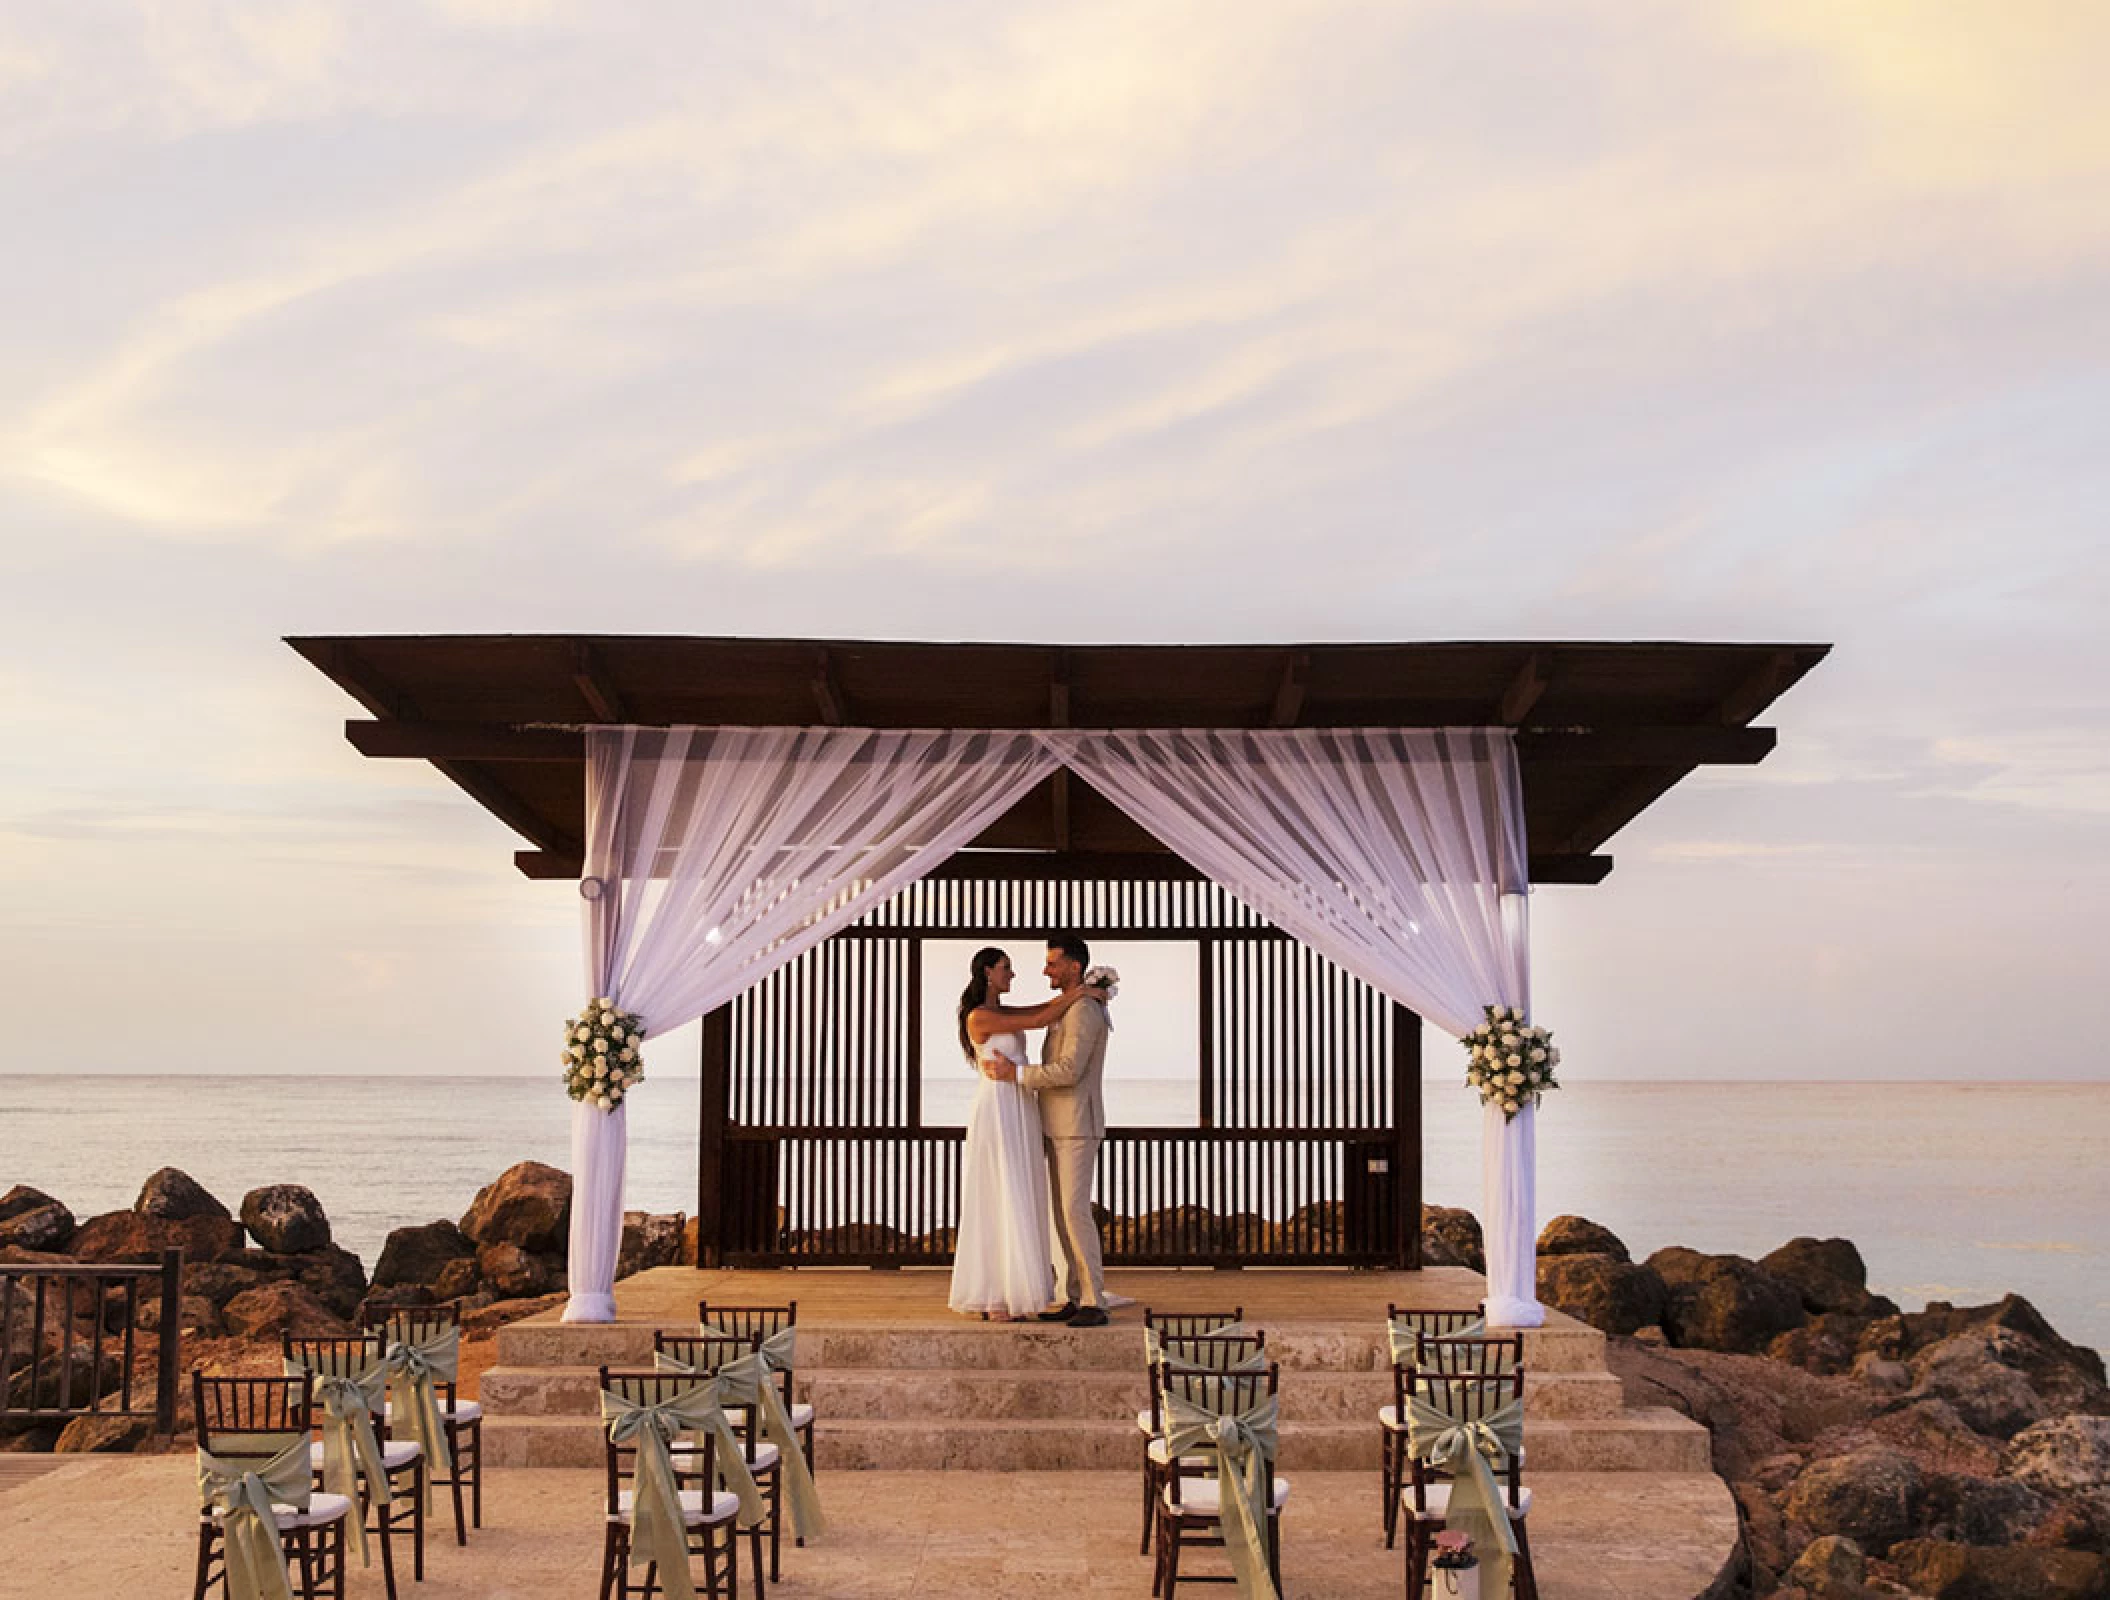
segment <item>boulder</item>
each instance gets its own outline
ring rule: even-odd
[[[2110,1416],[2066,1415],[2043,1420],[2018,1432],[2008,1441],[2000,1469],[2009,1476],[2043,1493],[2062,1495],[2110,1489]]]
[[[1802,1324],[1805,1317],[1799,1293],[1744,1258],[1733,1255],[1710,1255],[1677,1246],[1655,1252],[1645,1264],[1660,1275],[1668,1291],[1663,1324],[1674,1345],[1752,1354],[1763,1352],[1776,1336]]]
[[[2110,1491],[2099,1490],[2062,1496],[2050,1501],[2045,1514],[2034,1529],[2031,1542],[2045,1546],[2089,1550],[2101,1554],[2110,1554]]]
[[[2049,1409],[2024,1370],[2030,1356],[2025,1336],[2006,1328],[1991,1325],[1954,1334],[1921,1351],[1911,1362],[1916,1380],[1911,1397],[1932,1396],[1947,1400],[1971,1429],[1998,1438],[2006,1439],[2047,1415]]]
[[[475,1244],[451,1222],[441,1219],[425,1225],[397,1228],[389,1233],[371,1278],[375,1289],[403,1285],[432,1286],[448,1262],[474,1256]]]
[[[305,1254],[288,1256],[266,1255],[266,1272],[299,1281],[341,1317],[352,1317],[368,1288],[366,1274],[358,1256],[334,1244],[327,1244]]]
[[[2048,1507],[2045,1499],[2028,1486],[2015,1480],[1938,1472],[1924,1476],[1918,1531],[1930,1537],[1975,1545],[2012,1544],[2028,1542]]]
[[[2071,1411],[2110,1411],[2110,1389],[2105,1388],[2105,1368],[2099,1352],[2070,1343],[2057,1334],[2027,1299],[2010,1294],[1993,1305],[1959,1308],[1944,1302],[1930,1302],[1923,1312],[1877,1319],[1863,1335],[1862,1348],[1895,1359],[1908,1359],[1936,1343],[1962,1333],[2000,1328],[2021,1336],[2021,1342],[2009,1346],[2010,1355],[2050,1403],[2048,1415]]]
[[[1898,1307],[1888,1299],[1870,1294],[1866,1286],[1866,1268],[1856,1246],[1848,1239],[1797,1237],[1759,1260],[1758,1267],[1794,1288],[1811,1314],[1842,1313],[1864,1317],[1896,1314]]]
[[[331,1225],[318,1199],[308,1187],[292,1184],[273,1184],[250,1191],[241,1201],[240,1220],[256,1243],[267,1252],[285,1255],[300,1254],[319,1250],[331,1243]]]
[[[1903,1400],[1885,1409],[1871,1424],[1881,1441],[1909,1454],[1924,1470],[1991,1479],[2000,1467],[2000,1443],[1973,1430],[1945,1400],[1925,1398]]]
[[[204,1298],[217,1308],[235,1295],[267,1281],[267,1274],[255,1266],[250,1266],[246,1254],[239,1261],[219,1261],[185,1265],[182,1288],[186,1296],[195,1295]]]
[[[1901,1393],[1913,1386],[1913,1375],[1910,1367],[1903,1362],[1885,1357],[1864,1348],[1854,1359],[1851,1369],[1852,1375],[1873,1387],[1887,1393]]]
[[[1892,1449],[1873,1447],[1814,1461],[1802,1470],[1789,1489],[1783,1507],[1787,1519],[1818,1536],[1833,1534],[1852,1538],[1862,1549],[1879,1555],[1913,1533],[1923,1491],[1920,1470],[1910,1458]]]
[[[479,1256],[450,1261],[442,1268],[432,1287],[432,1298],[436,1304],[465,1298],[476,1293],[483,1280]],[[490,1250],[518,1251],[518,1246],[495,1245],[482,1248]]]
[[[1620,1262],[1630,1262],[1632,1258],[1628,1249],[1620,1239],[1608,1229],[1579,1216],[1563,1215],[1554,1218],[1543,1227],[1537,1242],[1537,1253],[1540,1258],[1559,1255],[1608,1255]]]
[[[157,1263],[163,1250],[176,1247],[184,1251],[186,1265],[210,1262],[241,1253],[242,1230],[239,1224],[225,1215],[202,1214],[178,1218],[127,1211],[94,1216],[77,1228],[67,1253],[82,1261]]]
[[[533,1254],[565,1248],[572,1192],[571,1175],[542,1163],[526,1160],[506,1170],[499,1178],[479,1191],[460,1224],[462,1233],[478,1244],[512,1243]]]
[[[1856,1594],[1866,1577],[1866,1559],[1863,1551],[1852,1539],[1837,1535],[1828,1535],[1813,1540],[1794,1561],[1786,1575],[1786,1584],[1823,1600],[1829,1597]]]
[[[17,1185],[0,1198],[0,1247],[12,1247],[41,1252],[56,1252],[64,1250],[76,1227],[76,1220],[68,1208],[55,1199],[27,1186]]]
[[[140,1215],[179,1220],[208,1217],[231,1221],[233,1217],[226,1206],[180,1169],[164,1166],[145,1181],[132,1209]]]
[[[84,1348],[76,1341],[71,1362],[62,1359],[62,1342],[47,1325],[44,1344],[44,1359],[32,1365],[25,1364],[8,1377],[5,1410],[23,1411],[85,1409],[100,1395],[115,1394],[122,1381],[122,1364],[116,1352],[106,1349],[98,1356],[92,1347]]]
[[[285,1333],[320,1336],[343,1335],[353,1331],[348,1322],[334,1313],[304,1286],[284,1281],[265,1284],[233,1297],[224,1308],[221,1316],[229,1333],[247,1337]]]
[[[2027,1547],[1982,1547],[1941,1540],[1910,1540],[1890,1551],[1901,1577],[1914,1593],[1934,1600],[2102,1600],[2110,1596],[2110,1565],[2102,1556],[2088,1552]]]
[[[624,1216],[616,1276],[621,1278],[652,1268],[679,1264],[683,1230],[686,1220],[685,1214],[659,1215],[630,1210]],[[519,1294],[536,1292],[522,1289]]]
[[[1777,1336],[1766,1349],[1767,1356],[1824,1376],[1838,1376],[1852,1371],[1859,1357],[1858,1341],[1867,1319],[1841,1313],[1820,1313],[1807,1324]]]
[[[1422,1259],[1425,1266],[1463,1266],[1482,1273],[1486,1270],[1482,1230],[1476,1218],[1468,1210],[1425,1204],[1422,1209]]]
[[[76,1417],[65,1425],[52,1446],[56,1453],[129,1453],[152,1437],[152,1420],[142,1416],[117,1416],[102,1414]]]
[[[1627,1336],[1662,1320],[1668,1299],[1664,1282],[1652,1269],[1606,1253],[1544,1255],[1537,1261],[1537,1295],[1541,1301],[1608,1333]]]
[[[1209,1252],[1218,1248],[1219,1226],[1217,1216],[1205,1207],[1180,1206],[1149,1213],[1134,1219],[1132,1251],[1142,1254],[1177,1254],[1189,1251]],[[1289,1223],[1292,1228],[1298,1227],[1300,1213]]]
[[[507,1299],[527,1298],[546,1292],[549,1286],[548,1274],[541,1261],[517,1245],[505,1242],[482,1245],[474,1262],[480,1278],[499,1297]]]
[[[178,1304],[178,1327],[184,1334],[202,1337],[216,1337],[225,1331],[218,1309],[210,1299],[198,1295],[184,1294]],[[160,1300],[157,1294],[142,1301],[139,1313],[139,1327],[145,1331],[158,1333],[161,1329]]]

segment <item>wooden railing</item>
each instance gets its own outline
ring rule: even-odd
[[[83,1415],[152,1416],[157,1433],[174,1433],[181,1357],[180,1298],[183,1252],[164,1250],[159,1266],[88,1263],[0,1265],[0,1419],[70,1419]],[[150,1391],[139,1358],[140,1314],[149,1297],[158,1297],[159,1322]]]
[[[1119,1265],[1390,1265],[1403,1251],[1396,1133],[1389,1129],[1280,1130],[1132,1127],[1109,1129],[1099,1157],[1097,1185],[1105,1260]],[[940,1265],[950,1261],[959,1211],[960,1129],[782,1127],[727,1130],[726,1265]]]

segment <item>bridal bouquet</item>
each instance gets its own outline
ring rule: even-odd
[[[1509,1120],[1526,1104],[1536,1104],[1544,1091],[1559,1088],[1553,1072],[1561,1057],[1549,1030],[1525,1022],[1521,1007],[1486,1006],[1483,1023],[1463,1036],[1461,1042],[1468,1054],[1467,1083],[1479,1091],[1483,1104],[1498,1105]]]
[[[1117,996],[1120,979],[1117,969],[1107,965],[1098,965],[1090,968],[1084,973],[1083,984],[1087,987],[1101,989],[1104,993],[1102,998],[1109,1001]]]
[[[606,1113],[622,1103],[625,1092],[645,1076],[640,1051],[644,1033],[639,1017],[618,1011],[609,998],[596,998],[576,1017],[566,1020],[562,1058],[567,1092],[570,1098],[592,1104]]]

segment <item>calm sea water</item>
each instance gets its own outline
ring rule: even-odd
[[[1982,1302],[2011,1289],[2029,1296],[2069,1339],[2110,1348],[2110,1085],[1584,1083],[1563,1089],[1540,1118],[1540,1216],[1574,1211],[1614,1228],[1638,1255],[1670,1243],[1757,1256],[1797,1234],[1850,1237],[1861,1247],[1874,1286],[1914,1310],[1927,1299]],[[246,1190],[270,1182],[306,1183],[326,1206],[338,1239],[372,1265],[390,1227],[462,1214],[479,1186],[520,1158],[567,1165],[569,1105],[545,1077],[406,1080],[80,1076],[48,1104],[0,1076],[0,1190],[21,1181],[56,1195],[81,1216],[130,1205],[144,1176],[162,1164],[183,1167],[234,1208]],[[628,1204],[657,1212],[694,1209],[695,1081],[668,1075],[643,1090],[631,1109]],[[1478,1109],[1463,1091],[1433,1083],[1424,1087],[1427,1198],[1478,1209]],[[1129,1081],[1109,1088],[1116,1122],[1191,1122],[1192,1085]]]

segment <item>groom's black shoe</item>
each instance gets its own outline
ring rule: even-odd
[[[1054,1323],[1068,1323],[1079,1311],[1076,1303],[1070,1302],[1057,1309],[1037,1313],[1039,1321]]]
[[[1077,1310],[1068,1319],[1068,1325],[1074,1327],[1095,1327],[1108,1325],[1110,1321],[1109,1314],[1100,1306],[1084,1306]]]

